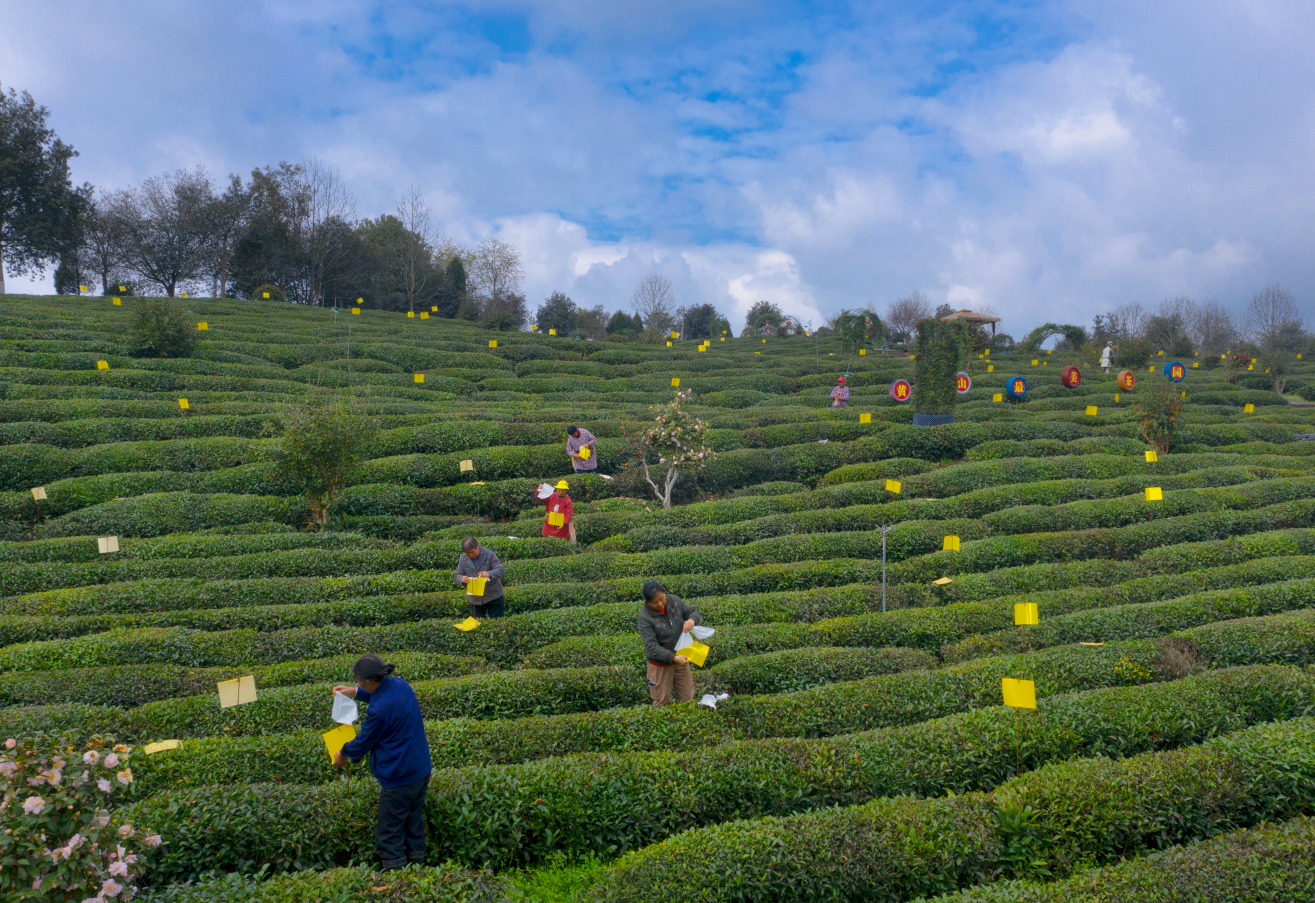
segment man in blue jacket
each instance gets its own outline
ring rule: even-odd
[[[359,687],[336,686],[333,691],[369,704],[361,732],[334,757],[333,764],[340,767],[370,755],[370,770],[381,785],[376,828],[376,849],[384,869],[404,868],[408,863],[423,863],[425,857],[424,802],[432,768],[432,762],[417,697],[408,683],[400,677],[390,677],[395,668],[374,655],[364,655],[353,666],[353,676]]]

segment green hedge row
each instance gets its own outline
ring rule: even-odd
[[[388,549],[398,546],[351,533],[321,533],[309,534],[294,532],[283,525],[277,525],[271,532],[248,534],[178,533],[122,544],[114,560],[147,560],[177,558],[206,558],[306,548],[336,549],[341,548]],[[22,542],[0,542],[0,563],[7,564],[34,562],[94,562],[102,558],[94,535]]]
[[[695,705],[649,706],[507,720],[455,719],[425,724],[435,766],[511,764],[576,753],[607,753],[622,750],[698,750],[722,745],[731,741],[821,737],[908,725],[1000,703],[1000,676],[1026,675],[1037,681],[1039,698],[1058,693],[1181,678],[1185,651],[1195,654],[1199,667],[1225,668],[1258,663],[1309,663],[1315,627],[1310,617],[1279,616],[1196,628],[1153,641],[1127,641],[1099,649],[1066,648],[986,660],[975,667],[934,672],[918,671],[823,686],[795,693],[732,697],[715,711]],[[332,768],[317,753],[322,745],[315,731],[247,737],[222,734],[186,741],[187,756],[150,759],[138,792],[149,793],[161,788],[268,781],[318,783],[333,780]],[[72,732],[103,732],[119,710],[59,706],[5,713],[0,720],[11,735],[44,724]]]
[[[748,820],[886,797],[988,791],[1015,776],[1017,767],[1035,768],[1089,754],[1127,756],[1158,748],[1182,746],[1255,723],[1303,716],[1315,708],[1315,682],[1308,673],[1269,668],[1212,675],[1178,683],[1054,698],[1023,724],[1015,713],[996,707],[916,725],[831,739],[740,742],[692,753],[633,753],[562,757],[514,766],[477,766],[434,774],[426,814],[433,859],[502,866],[538,862],[552,854],[608,856],[639,849],[680,832],[729,821],[731,831],[756,824]],[[168,792],[129,807],[120,816],[163,834],[166,842],[154,865],[156,876],[169,879],[197,868],[199,856],[212,855],[218,868],[240,868],[230,849],[236,843],[250,862],[285,868],[281,850],[294,846],[322,863],[331,855],[359,855],[372,838],[351,835],[349,827],[371,811],[373,788],[366,781],[281,789],[275,811],[261,811],[262,825],[287,824],[289,813],[332,812],[331,818],[304,818],[295,834],[265,848],[262,830],[244,844],[223,823],[217,787]],[[622,861],[612,876],[652,871],[652,857],[641,853]],[[260,799],[269,784],[227,789],[231,804]],[[175,837],[187,845],[186,853],[175,849]],[[675,841],[680,852],[693,848]]]
[[[1239,903],[1312,903],[1315,899],[1315,818],[1299,817],[1289,821],[1245,829],[1096,868],[1082,869],[1071,877],[1058,881],[1003,880],[934,898],[934,903],[1060,903],[1064,901],[1136,901],[1140,903]],[[919,898],[917,903],[933,903],[929,898]]]
[[[592,890],[589,899],[600,901],[650,901],[675,896],[694,901],[807,901],[909,897],[947,892],[979,883],[982,874],[1035,874],[1040,868],[1064,877],[1079,864],[1099,864],[1273,820],[1309,813],[1315,797],[1315,718],[1259,726],[1180,750],[1144,753],[1124,760],[1098,758],[1050,765],[1008,781],[992,791],[938,799],[883,799],[861,806],[793,816],[743,821],[689,832],[630,855],[614,866]]]
[[[102,431],[101,445],[92,448],[73,450],[38,444],[8,444],[0,447],[0,489],[25,492],[33,487],[72,477],[160,470],[177,471],[208,471],[271,460],[274,448],[273,442],[226,436],[165,441],[106,442]]]
[[[259,903],[327,903],[331,901],[351,901],[355,903],[397,903],[404,900],[410,903],[505,903],[509,890],[506,880],[487,871],[477,872],[449,865],[432,867],[413,866],[401,871],[378,872],[366,867],[337,868],[323,871],[306,870],[257,878],[236,872],[221,875],[213,874],[188,882],[147,891],[141,899],[146,903]]]

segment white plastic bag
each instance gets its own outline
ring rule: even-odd
[[[541,500],[546,500],[553,494],[554,490],[552,486],[547,483],[542,483],[537,490],[537,497]]]
[[[680,650],[693,645],[694,640],[689,632],[683,632],[675,647],[675,651],[679,652]]]
[[[715,633],[715,629],[702,626],[695,626],[691,631],[694,638],[701,641],[706,640],[713,636]]]
[[[718,701],[723,701],[729,697],[729,693],[724,693],[713,696],[713,694],[706,694],[699,700],[698,704],[716,710]]]
[[[335,693],[333,699],[332,720],[340,724],[350,725],[359,718],[359,709],[355,700],[341,693]]]

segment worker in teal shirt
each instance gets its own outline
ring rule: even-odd
[[[340,767],[369,755],[371,772],[381,785],[376,828],[376,849],[384,869],[404,868],[408,863],[423,863],[425,856],[425,836],[423,810],[432,764],[419,703],[411,686],[400,677],[392,677],[395,666],[384,662],[376,655],[364,655],[352,668],[358,687],[336,686],[333,691],[369,704],[360,733],[335,756],[333,765]]]

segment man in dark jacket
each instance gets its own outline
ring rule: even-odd
[[[376,828],[376,850],[384,869],[404,868],[408,863],[424,863],[425,841],[423,806],[432,768],[432,762],[417,697],[408,683],[399,677],[391,677],[394,667],[373,654],[360,657],[352,670],[358,687],[336,686],[333,691],[369,704],[368,710],[360,733],[334,757],[333,764],[339,767],[370,754],[370,770],[381,785]]]
[[[643,642],[647,664],[647,684],[653,704],[659,706],[668,704],[673,701],[680,702],[692,701],[694,697],[694,687],[688,659],[676,653],[675,648],[682,634],[701,623],[701,613],[678,597],[667,593],[660,583],[651,579],[643,587],[644,604],[638,615],[638,632]]]
[[[488,549],[483,549],[474,537],[466,537],[462,542],[463,552],[459,557],[454,576],[457,583],[467,587],[467,598],[471,604],[473,617],[478,618],[490,617],[495,619],[505,614],[505,592],[501,581],[505,574],[505,569],[494,552]],[[482,594],[471,594],[467,585],[474,578],[484,578]]]

